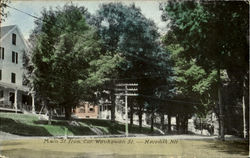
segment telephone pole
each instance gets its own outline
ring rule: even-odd
[[[117,89],[116,87],[115,91],[118,92],[114,95],[119,96],[125,96],[125,117],[126,121],[125,126],[125,136],[128,137],[128,100],[127,102],[128,96],[138,96],[138,93],[136,93],[138,90],[138,84],[136,83],[124,83],[122,84],[116,84]]]

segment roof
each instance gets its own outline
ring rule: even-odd
[[[1,31],[1,37],[2,37],[7,34],[10,30],[14,28],[16,25],[8,25],[10,26],[5,26],[1,27],[0,33]]]
[[[27,45],[27,41],[24,39],[23,35],[17,25],[7,25],[9,26],[4,26],[0,27],[0,32],[1,34],[0,39],[2,40],[8,35],[11,30],[16,29],[17,29],[18,32],[21,37],[22,40],[27,49],[29,49],[30,48],[28,44]]]

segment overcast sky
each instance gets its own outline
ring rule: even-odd
[[[11,1],[10,6],[33,15],[40,17],[40,13],[44,7],[48,9],[51,7],[53,8],[58,6],[62,6],[65,4],[71,2],[69,1],[47,1],[38,0],[34,1]],[[28,40],[29,35],[34,27],[34,18],[25,14],[10,8],[7,8],[6,11],[8,12],[8,16],[6,20],[2,23],[2,26],[11,25],[18,25],[18,26],[21,30],[26,40],[27,38]],[[128,5],[134,2],[137,7],[141,8],[142,13],[148,18],[154,20],[157,25],[160,29],[166,28],[166,23],[161,21],[161,12],[159,9],[159,1],[148,1],[150,0],[145,1],[139,0],[141,1],[135,1],[129,0],[131,1],[120,1],[123,3],[127,5]],[[71,1],[74,3],[72,4],[76,4],[79,6],[85,6],[91,14],[94,14],[98,9],[100,4],[104,3],[113,2],[111,1],[97,1],[93,0],[83,1],[85,0],[79,1],[80,0],[76,1]]]

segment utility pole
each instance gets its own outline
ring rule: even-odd
[[[138,96],[138,93],[136,93],[138,90],[138,84],[136,83],[124,83],[122,84],[116,84],[117,89],[116,87],[115,91],[118,92],[114,95],[119,96],[125,96],[125,117],[126,121],[125,126],[125,136],[128,137],[128,100],[127,102],[128,96]]]
[[[243,79],[243,93],[242,102],[242,106],[243,112],[242,110],[243,114],[243,136],[245,139],[247,135],[246,124],[246,117],[245,114],[246,116],[245,112],[246,114],[245,106],[246,108],[245,103],[245,85],[246,87],[245,83],[245,79]]]

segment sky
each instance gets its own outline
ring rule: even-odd
[[[20,10],[35,16],[40,17],[41,13],[41,12],[44,8],[48,9],[50,8],[61,7],[65,4],[70,2],[69,0],[59,1],[60,0],[54,1],[38,0],[32,1],[28,0],[24,1],[14,1],[12,0],[10,4],[9,5]],[[34,22],[34,18],[25,14],[10,8],[6,8],[6,13],[7,11],[8,15],[4,22],[1,24],[2,26],[11,25],[18,25],[25,39],[27,40],[32,30],[35,27]],[[155,21],[156,25],[159,27],[160,31],[166,28],[166,23],[161,21],[161,12],[159,9],[159,5],[160,1],[147,0],[145,1],[141,0],[137,1],[130,0],[124,1],[118,1],[128,5],[135,2],[135,6],[141,8],[142,13],[148,18],[149,18]],[[105,2],[100,0],[99,1],[95,0],[80,0],[76,1],[72,0],[73,4],[75,4],[79,6],[85,6],[91,14],[95,14],[96,10],[98,10],[100,4],[105,3],[111,2],[113,1],[108,1],[106,0]]]

